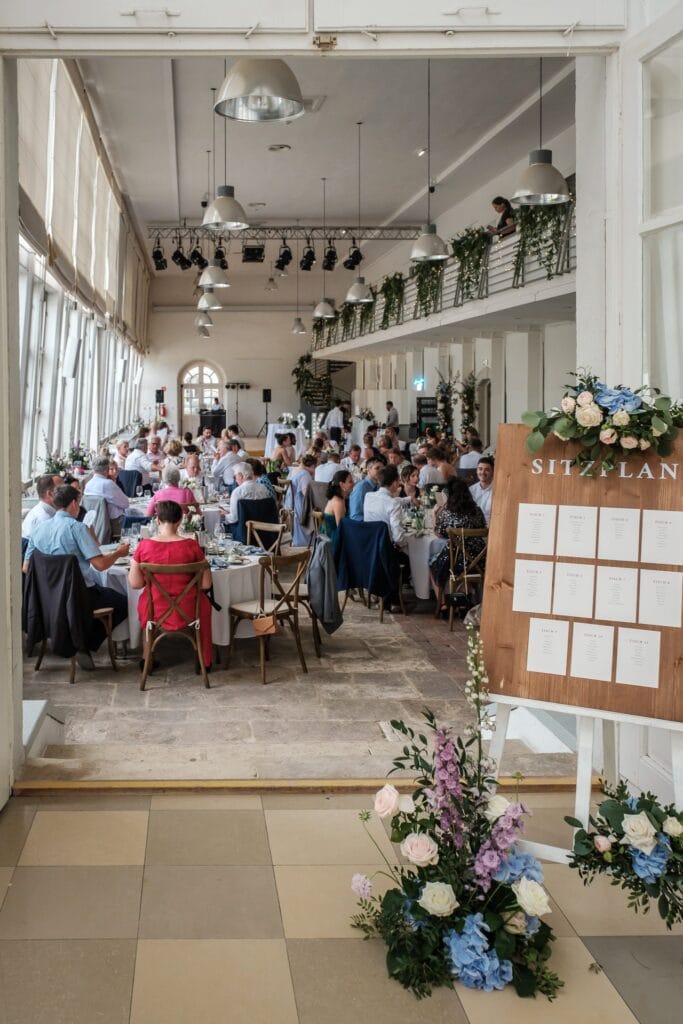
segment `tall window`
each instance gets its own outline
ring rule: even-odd
[[[211,405],[213,398],[220,395],[218,373],[208,365],[199,363],[189,367],[183,374],[181,383],[183,400],[183,417],[198,416],[200,408],[207,408]]]

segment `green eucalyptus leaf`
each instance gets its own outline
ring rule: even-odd
[[[652,419],[652,427],[655,429],[664,433],[668,430],[668,425],[663,419],[656,415],[654,415]]]
[[[523,423],[533,429],[535,429],[541,422],[544,418],[544,414],[540,412],[527,411],[521,414],[521,418]]]
[[[544,435],[538,431],[534,431],[527,437],[527,450],[532,454],[539,450],[544,443],[545,439]]]

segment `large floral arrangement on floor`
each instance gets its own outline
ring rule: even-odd
[[[463,738],[450,736],[448,730],[439,727],[431,711],[423,712],[427,727],[434,735],[433,744],[399,720],[391,725],[407,739],[402,756],[395,759],[393,771],[416,770],[416,788],[411,796],[403,796],[388,783],[376,794],[374,810],[381,818],[391,818],[391,840],[399,844],[405,863],[397,867],[387,863],[387,873],[394,885],[382,896],[373,895],[371,878],[355,874],[351,886],[359,897],[360,911],[352,921],[367,937],[379,936],[386,942],[388,973],[420,998],[438,986],[452,987],[456,978],[466,987],[490,992],[513,984],[520,997],[541,993],[553,1000],[563,983],[547,966],[554,935],[542,918],[551,911],[539,861],[516,846],[528,808],[495,793],[492,763],[483,755],[482,730],[492,725],[486,711],[487,683],[478,636],[472,628],[468,634],[468,662],[472,677],[466,687],[467,697],[476,712],[476,722]],[[370,819],[370,811],[360,814],[364,823]]]
[[[619,886],[628,892],[628,905],[635,911],[648,912],[650,900],[656,901],[658,911],[668,928],[683,920],[683,812],[676,811],[673,805],[663,805],[649,792],[636,797],[631,796],[625,783],[621,782],[616,788],[603,787],[607,798],[599,805],[597,816],[591,816],[587,829],[578,819],[566,818],[567,823],[577,828],[570,865],[578,871],[585,884],[589,884],[598,874],[608,874],[614,886]]]
[[[577,441],[581,447],[571,463],[580,466],[584,475],[592,475],[599,465],[605,473],[613,470],[619,460],[638,452],[651,450],[662,456],[669,455],[679,427],[683,425],[683,407],[653,388],[640,388],[633,390],[623,386],[609,387],[588,371],[581,371],[575,376],[575,383],[567,387],[559,406],[547,411],[526,411],[521,418],[532,431],[526,441],[529,452],[534,453],[542,446],[546,437],[552,434],[564,441]]]

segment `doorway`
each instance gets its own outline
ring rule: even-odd
[[[190,431],[196,436],[199,428],[199,413],[201,409],[208,409],[215,397],[221,398],[222,387],[217,370],[206,363],[194,363],[180,373],[181,407],[181,427],[182,433]]]

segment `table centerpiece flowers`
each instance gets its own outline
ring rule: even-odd
[[[660,456],[669,456],[679,427],[683,426],[683,406],[664,395],[657,388],[643,387],[632,389],[623,386],[609,387],[588,370],[581,370],[574,374],[575,382],[567,387],[559,405],[547,411],[528,411],[522,414],[522,420],[531,430],[526,447],[531,454],[539,450],[550,433],[565,442],[576,441],[581,447],[570,463],[579,466],[583,475],[592,476],[599,467],[602,474],[613,471],[618,462],[635,454],[650,451]]]
[[[203,528],[203,516],[199,513],[187,511],[184,516],[182,526],[184,533],[199,533]]]
[[[373,880],[362,874],[353,875],[352,888],[358,897],[359,912],[351,921],[367,938],[380,936],[385,942],[388,974],[420,998],[430,995],[434,987],[453,987],[456,979],[466,987],[491,992],[512,984],[520,997],[543,994],[552,1001],[564,983],[548,966],[554,934],[543,918],[551,912],[540,863],[517,845],[530,809],[495,792],[494,763],[484,755],[482,733],[493,725],[486,709],[489,698],[480,640],[472,627],[468,631],[468,665],[471,675],[466,687],[466,696],[475,713],[475,720],[462,737],[452,737],[448,730],[439,726],[430,710],[424,709],[425,733],[418,733],[401,721],[392,721],[392,727],[406,739],[403,754],[394,760],[392,772],[416,771],[413,796],[403,796],[389,783],[375,795],[374,814],[391,821],[391,840],[399,845],[404,862],[396,867],[386,860],[386,874],[393,884],[382,896],[373,895]],[[370,810],[359,815],[365,824],[371,818]]]
[[[566,817],[566,822],[576,828],[573,850],[569,866],[577,870],[585,885],[589,885],[599,873],[609,875],[612,885],[622,887],[628,894],[628,906],[636,912],[648,913],[651,900],[655,902],[658,912],[668,928],[683,921],[683,812],[676,810],[673,804],[664,805],[651,793],[642,793],[637,797],[631,795],[625,781],[612,788],[603,782],[603,790],[606,797],[598,806],[596,815],[590,817],[587,827],[576,818]]]

